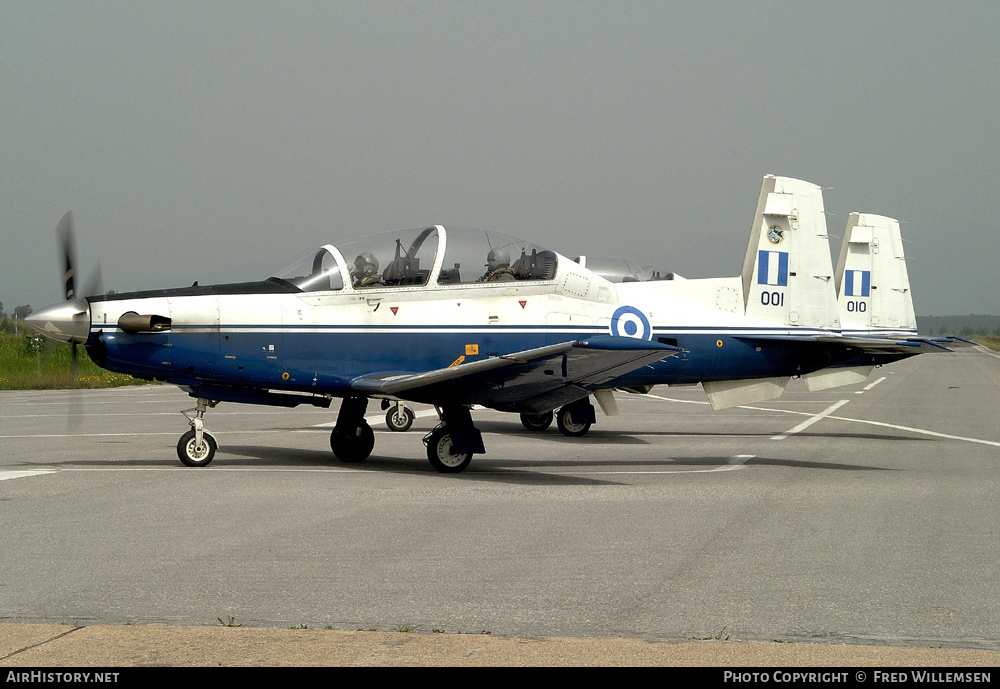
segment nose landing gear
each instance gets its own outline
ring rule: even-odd
[[[188,419],[191,429],[182,435],[177,445],[177,454],[182,463],[190,467],[203,467],[208,465],[214,457],[218,446],[214,436],[204,429],[204,414],[207,408],[216,406],[218,402],[198,397],[197,407],[180,412]]]
[[[395,404],[383,405],[383,409],[388,409],[385,419],[387,427],[392,431],[401,432],[405,432],[411,427],[415,417],[413,410],[405,406],[400,402],[396,402]]]

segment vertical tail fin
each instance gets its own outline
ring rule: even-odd
[[[846,334],[864,334],[874,330],[899,331],[915,331],[916,323],[898,220],[878,215],[851,212],[838,260],[836,285],[842,328]]]
[[[784,323],[791,326],[840,328],[840,320],[821,188],[806,181],[769,175],[764,178],[742,270],[746,315]]]

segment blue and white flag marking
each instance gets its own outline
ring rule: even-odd
[[[845,270],[844,285],[844,295],[856,297],[869,297],[871,288],[870,284],[871,276],[871,271]]]
[[[776,286],[787,286],[789,273],[788,264],[788,252],[759,250],[758,257],[758,284]]]

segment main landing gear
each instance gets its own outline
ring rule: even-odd
[[[474,453],[485,453],[481,432],[473,424],[469,408],[460,406],[437,408],[441,423],[432,431],[423,438],[427,451],[428,460],[437,471],[444,473],[459,473],[469,466]]]
[[[481,433],[473,424],[469,407],[448,406],[437,409],[441,422],[433,431],[424,437],[428,460],[437,471],[444,473],[457,473],[467,468],[474,454],[485,453]],[[364,417],[368,402],[368,397],[348,397],[343,400],[336,424],[331,434],[331,448],[340,461],[354,463],[364,461],[372,452],[374,445],[374,432]],[[406,427],[393,430],[407,430],[413,419],[413,412],[399,403],[390,403],[383,408],[388,408],[387,421],[392,428],[389,418],[396,415],[396,425]]]
[[[214,436],[204,429],[204,414],[207,408],[216,406],[217,402],[198,397],[196,408],[181,412],[189,421],[191,429],[182,435],[177,445],[177,454],[182,463],[191,467],[203,467],[208,465],[214,457],[218,446]],[[194,412],[194,417],[190,414]]]
[[[528,430],[534,432],[541,432],[547,429],[555,418],[559,431],[569,437],[581,437],[587,433],[596,419],[595,409],[587,397],[583,399],[566,405],[554,412],[551,411],[539,414],[520,414],[521,423]]]
[[[548,411],[540,414],[528,414],[524,413],[520,414],[520,420],[525,429],[532,432],[541,432],[547,429],[551,426],[554,416],[552,411]]]
[[[368,397],[348,397],[343,400],[335,427],[331,433],[330,443],[335,456],[343,462],[356,463],[364,461],[372,452],[375,440],[374,431],[364,418],[364,414],[368,404]]]

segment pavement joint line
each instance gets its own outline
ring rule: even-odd
[[[0,656],[0,660],[5,660],[32,649],[44,646],[50,643],[66,636],[84,627],[79,626],[78,627],[74,627],[62,633],[49,638],[13,651],[6,655]]]

